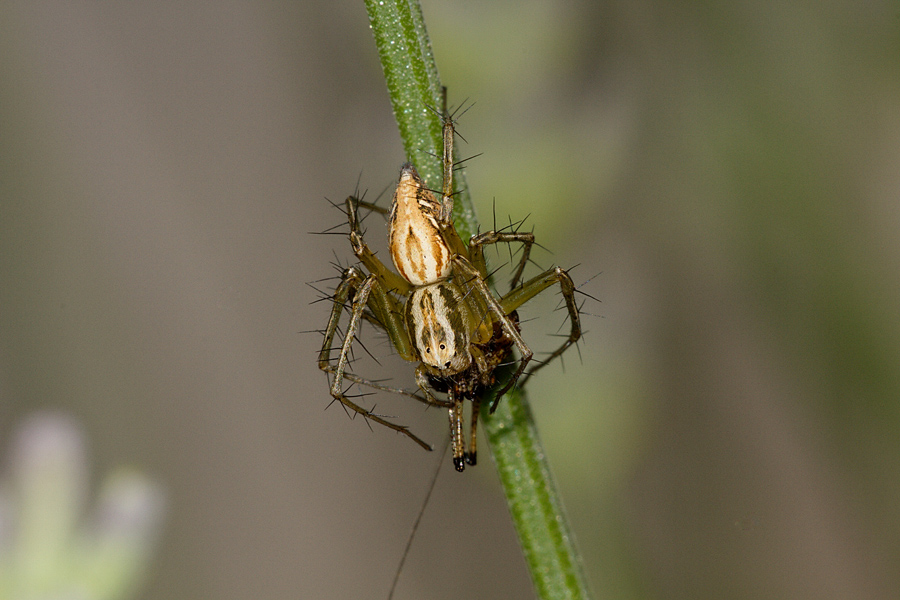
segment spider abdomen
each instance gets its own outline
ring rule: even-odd
[[[443,238],[438,223],[441,207],[432,194],[425,186],[413,165],[406,163],[401,169],[400,181],[393,197],[390,219],[389,245],[392,259],[401,276],[414,286],[428,285],[445,279],[449,276],[451,268],[451,252]]]

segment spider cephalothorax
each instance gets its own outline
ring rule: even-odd
[[[466,463],[476,464],[476,430],[480,401],[497,383],[497,367],[509,361],[514,346],[521,355],[514,373],[496,394],[491,413],[500,397],[518,381],[533,355],[521,336],[515,309],[557,282],[560,286],[571,323],[570,336],[540,365],[530,371],[529,375],[563,352],[580,338],[581,330],[571,277],[561,268],[552,268],[524,283],[520,282],[534,239],[533,234],[515,231],[490,231],[472,237],[466,245],[455,230],[452,219],[453,193],[453,120],[445,111],[443,118],[443,184],[440,202],[426,186],[411,163],[403,164],[390,209],[389,251],[399,275],[387,268],[366,245],[360,227],[358,213],[360,201],[351,195],[346,202],[351,244],[365,271],[356,266],[345,269],[333,297],[334,304],[319,357],[319,367],[332,375],[331,394],[345,406],[369,419],[405,434],[427,450],[432,448],[410,431],[352,402],[343,391],[343,380],[403,394],[427,404],[449,409],[453,463],[460,472]],[[419,363],[414,377],[422,395],[381,385],[348,371],[348,356],[361,319],[367,319],[384,329],[401,358]],[[489,287],[483,246],[504,242],[523,243],[522,256],[507,294],[496,298]],[[332,364],[331,348],[341,315],[349,302],[351,316],[336,364]],[[470,441],[467,451],[464,434],[462,404],[467,399],[472,402]],[[447,395],[445,399],[436,398],[433,392]]]

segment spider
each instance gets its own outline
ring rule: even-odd
[[[566,340],[525,378],[557,357],[582,336],[573,282],[566,271],[556,266],[527,281],[520,282],[535,238],[531,232],[493,230],[475,235],[465,244],[455,229],[452,218],[454,120],[444,108],[441,201],[426,187],[412,163],[403,164],[390,210],[389,241],[390,254],[398,274],[386,267],[364,242],[358,211],[361,206],[381,212],[385,210],[351,196],[345,201],[353,252],[362,266],[346,267],[332,298],[333,306],[318,359],[319,368],[331,375],[330,395],[349,409],[372,421],[403,433],[428,451],[432,447],[404,427],[356,404],[345,393],[344,380],[403,395],[449,410],[453,464],[458,472],[477,462],[476,435],[480,402],[498,382],[497,367],[508,362],[514,346],[520,354],[516,370],[495,395],[489,412],[493,413],[501,396],[516,384],[534,355],[520,334],[516,309],[557,282],[560,286],[572,328]],[[385,330],[395,350],[405,360],[419,363],[415,371],[415,382],[423,395],[385,386],[352,373],[348,368],[351,346],[363,318]],[[521,242],[523,254],[514,272],[509,292],[498,298],[491,292],[483,249],[488,244]],[[343,311],[349,307],[350,317],[336,364],[332,362],[332,346]],[[463,405],[465,399],[472,401],[469,449],[465,443]],[[446,399],[436,397],[433,392],[445,395]]]

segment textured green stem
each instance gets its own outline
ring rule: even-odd
[[[520,389],[506,394],[493,414],[482,420],[490,442],[491,453],[497,467],[524,554],[539,598],[544,599],[588,599],[592,597],[582,570],[581,561],[543,450],[525,393]]]
[[[366,0],[369,17],[379,53],[395,116],[408,160],[414,164],[430,189],[441,190],[442,175],[439,157],[442,151],[442,124],[438,114],[442,104],[441,85],[418,1],[390,0]],[[462,239],[468,239],[476,230],[477,223],[465,179],[464,171],[455,171],[456,189],[454,208],[454,224]]]
[[[578,555],[524,393],[517,390],[506,395],[494,414],[482,419],[516,528],[538,596],[544,600],[590,598]],[[441,173],[439,160],[442,144],[440,118],[429,108],[441,107],[441,85],[418,0],[365,0],[382,64],[395,115],[407,155],[432,189],[441,189]],[[464,240],[477,230],[477,223],[463,175],[459,170],[457,180],[458,193],[454,207],[454,224]]]

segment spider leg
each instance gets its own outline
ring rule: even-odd
[[[549,355],[547,359],[529,371],[523,379],[523,383],[537,371],[559,356],[581,338],[581,328],[578,308],[574,296],[576,290],[573,282],[567,271],[559,267],[554,267],[524,283],[519,287],[512,290],[499,301],[503,311],[509,313],[554,284],[559,283],[567,309],[571,327],[569,335],[562,345]]]
[[[350,227],[350,239],[353,252],[365,266],[369,272],[376,275],[384,289],[396,291],[399,295],[405,295],[410,290],[410,284],[400,276],[384,265],[368,247],[363,238],[358,211],[361,202],[355,196],[349,196],[346,200],[346,211]],[[365,204],[367,208],[372,205]]]
[[[442,173],[441,205],[438,215],[438,225],[445,242],[454,253],[465,253],[465,245],[456,230],[453,222],[454,192],[453,169],[459,164],[454,161],[454,139],[456,134],[455,129],[454,114],[450,114],[447,107],[447,94],[446,87],[442,87],[442,107],[440,113],[429,107],[432,112],[440,117],[442,124],[442,153],[441,157]]]
[[[479,395],[471,399],[472,404],[471,411],[470,439],[469,450],[465,455],[465,460],[468,464],[473,466],[477,464],[477,443],[476,439],[477,433],[477,426],[480,409],[481,399]]]
[[[463,430],[464,419],[463,414],[463,399],[457,396],[455,389],[451,386],[448,391],[449,399],[445,401],[435,398],[429,389],[430,385],[427,376],[428,372],[425,366],[420,363],[415,372],[416,383],[428,399],[416,398],[427,404],[447,408],[449,416],[451,437],[451,443],[454,465],[457,471],[462,472],[466,464],[475,465],[475,455],[466,451]],[[472,423],[472,448],[474,452],[474,440],[476,421]],[[473,412],[473,419],[477,418]]]
[[[520,362],[516,371],[503,388],[499,390],[491,407],[491,412],[493,413],[501,397],[514,386],[534,354],[525,343],[516,326],[508,315],[514,308],[505,311],[500,303],[493,295],[484,279],[476,268],[467,259],[457,254],[453,260],[455,265],[463,274],[469,278],[468,284],[476,291],[484,302],[489,312],[495,316],[502,326],[504,333],[511,338],[521,354]]]
[[[374,203],[363,200],[354,196],[352,196],[357,206],[382,215],[389,215],[389,209]]]
[[[372,274],[362,279],[362,273],[354,267],[349,267],[344,273],[334,296],[334,304],[325,334],[318,362],[319,368],[333,375],[330,391],[333,398],[365,418],[385,426],[407,436],[426,450],[432,450],[431,446],[409,431],[407,427],[395,424],[352,402],[344,393],[343,386],[344,379],[371,386],[377,389],[397,390],[371,382],[346,371],[349,356],[353,341],[373,290],[383,293],[376,276]],[[353,297],[350,321],[345,334],[336,366],[331,364],[331,347],[337,329],[341,314],[352,293]],[[391,312],[388,307],[374,307],[374,302],[369,307],[375,312],[383,314]],[[403,391],[401,393],[423,400],[417,396]],[[402,351],[398,345],[398,353]]]
[[[523,246],[521,258],[512,278],[510,286],[511,290],[515,289],[529,260],[531,248],[535,241],[534,234],[530,232],[506,232],[488,231],[472,237],[469,243],[469,254],[471,262],[480,270],[483,276],[487,276],[487,269],[482,246],[492,244],[514,242],[521,242]]]
[[[332,343],[339,326],[340,316],[351,295],[359,286],[363,279],[362,273],[356,267],[351,267],[344,270],[340,282],[331,299],[333,303],[332,310],[326,328],[322,347],[319,354],[318,361],[319,368],[325,371],[333,369],[330,364]]]
[[[442,162],[442,201],[440,221],[443,228],[453,228],[452,214],[454,202],[453,197],[453,169],[454,165],[453,146],[455,133],[453,121],[447,111],[446,102],[446,88],[443,88],[443,95],[442,134],[443,141]]]
[[[465,444],[465,440],[463,430],[464,415],[463,414],[463,398],[454,397],[452,406],[449,410],[449,415],[451,435],[452,460],[455,467],[458,472],[464,471],[466,459]]]
[[[432,404],[428,400],[414,393],[404,389],[384,385],[375,381],[364,378],[345,370],[342,376],[344,379],[381,391],[389,392],[408,397],[427,404]],[[329,365],[321,369],[333,375],[336,371],[335,366]]]
[[[453,406],[453,401],[448,401],[440,400],[433,395],[429,389],[430,386],[427,375],[427,369],[421,364],[415,369],[415,380],[420,390],[425,394],[426,398],[417,397],[415,398],[426,404],[445,408],[449,408]]]

